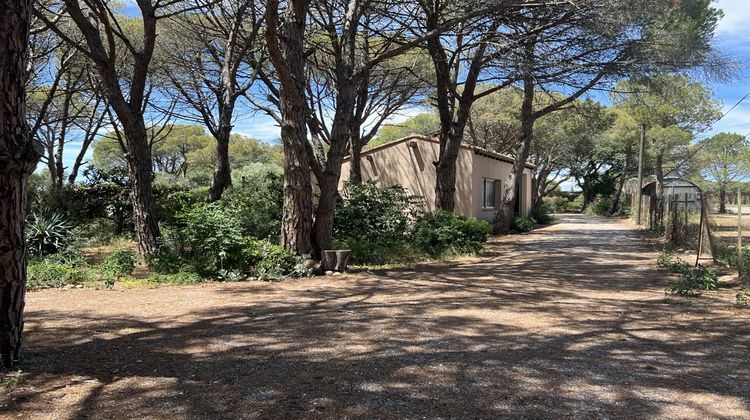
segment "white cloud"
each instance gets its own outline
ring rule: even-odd
[[[750,9],[746,0],[718,0],[716,6],[724,11],[724,17],[720,22],[717,29],[717,36],[734,35],[750,32],[750,25],[747,24],[750,22]]]

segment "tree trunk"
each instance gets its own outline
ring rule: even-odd
[[[361,157],[361,153],[363,148],[363,143],[360,141],[359,136],[355,136],[355,134],[352,134],[352,140],[350,144],[350,175],[349,182],[352,184],[361,184],[363,180],[362,175]]]
[[[229,143],[232,129],[231,125],[223,125],[219,129],[216,139],[217,143],[217,164],[213,176],[212,184],[209,192],[208,201],[213,202],[219,200],[226,189],[232,186],[230,162],[229,157]]]
[[[128,123],[122,122],[126,140],[128,173],[132,189],[131,196],[136,239],[140,254],[149,257],[155,255],[160,244],[160,233],[154,201],[152,186],[152,161],[151,148],[148,141],[146,128],[143,119],[131,115]]]
[[[307,152],[308,143],[306,122],[307,110],[305,98],[305,72],[304,31],[309,4],[307,0],[290,0],[287,4],[282,25],[278,15],[278,0],[268,0],[266,10],[267,29],[266,37],[270,58],[279,76],[280,85],[279,106],[281,117],[281,137],[284,155],[284,180],[281,243],[286,249],[299,255],[309,254],[311,250],[312,212],[312,199],[311,170]],[[277,29],[283,26],[283,33],[279,34]]]
[[[720,200],[719,213],[723,214],[727,212],[726,205],[726,197],[727,195],[726,186],[722,184],[720,187],[719,194],[719,202]]]
[[[456,177],[457,169],[457,161],[463,136],[463,126],[446,134],[441,133],[440,144],[440,157],[439,161],[435,163],[436,167],[436,172],[435,205],[438,210],[453,211],[455,207]]]
[[[524,79],[524,97],[521,112],[521,142],[514,158],[513,170],[506,180],[503,186],[504,190],[501,202],[494,223],[494,228],[497,233],[509,233],[513,219],[516,202],[518,198],[516,193],[517,185],[522,178],[533,140],[533,131],[535,120],[533,106],[535,86],[533,79],[528,71]]]
[[[0,135],[0,368],[11,368],[19,360],[21,353],[26,280],[26,249],[24,226],[28,180],[36,166],[40,154],[34,148],[26,121],[25,94],[25,72],[28,54],[31,1],[16,1],[0,0],[0,54]]]

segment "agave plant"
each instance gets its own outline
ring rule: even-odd
[[[74,241],[74,236],[72,228],[61,213],[55,212],[42,212],[38,213],[33,213],[31,218],[26,222],[26,239],[29,252],[33,255],[40,256],[47,255],[59,252],[68,247]]]

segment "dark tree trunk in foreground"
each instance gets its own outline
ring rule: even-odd
[[[0,0],[0,87],[0,368],[10,368],[18,361],[21,353],[26,275],[26,249],[24,233],[25,208],[28,180],[36,165],[39,155],[34,149],[26,122],[25,95],[25,79],[31,8],[31,1]]]
[[[726,205],[726,196],[727,198],[726,190],[726,186],[722,184],[720,187],[719,192],[719,202],[720,200],[719,213],[723,214],[727,212]]]
[[[271,61],[277,71],[281,87],[280,91],[279,106],[281,114],[281,137],[284,153],[284,176],[283,199],[282,230],[281,234],[282,244],[286,249],[299,255],[309,254],[311,250],[312,212],[312,192],[310,166],[307,151],[308,143],[306,121],[307,110],[305,98],[304,47],[304,37],[305,23],[309,5],[308,0],[290,0],[285,11],[283,25],[279,21],[278,8],[279,4],[278,0],[268,0],[267,5],[267,26],[266,37]],[[277,32],[281,25],[282,33]]]

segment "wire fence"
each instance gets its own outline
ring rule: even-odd
[[[663,234],[667,243],[676,249],[696,256],[695,264],[719,260],[745,274],[750,272],[750,196],[740,196],[736,194],[727,194],[725,198],[726,212],[720,214],[720,198],[718,194],[700,193],[692,197],[687,194],[670,194],[665,196],[664,203],[661,207],[654,197],[642,195],[641,225]],[[632,219],[637,218],[634,213]]]

